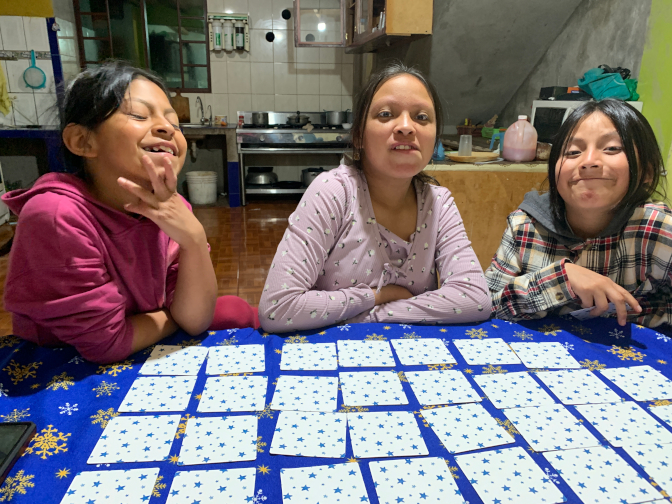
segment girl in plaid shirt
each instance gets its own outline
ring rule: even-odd
[[[596,102],[587,102],[575,110],[562,125],[551,152],[548,171],[549,191],[543,195],[534,191],[527,194],[518,210],[510,214],[502,242],[485,274],[493,302],[493,316],[505,319],[529,319],[545,317],[547,313],[564,314],[577,309],[592,307],[591,315],[597,316],[607,311],[609,303],[614,303],[619,324],[624,325],[628,321],[651,327],[672,323],[672,212],[665,203],[651,201],[654,195],[665,197],[656,192],[664,172],[663,160],[651,127],[642,115],[626,103],[614,99]]]

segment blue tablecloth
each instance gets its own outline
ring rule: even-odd
[[[169,344],[214,346],[221,345],[261,343],[265,345],[266,370],[269,380],[265,411],[258,413],[258,455],[255,461],[232,464],[212,464],[197,466],[178,466],[177,462],[187,418],[194,416],[206,380],[205,365],[201,368],[188,409],[181,414],[181,423],[170,451],[171,457],[165,462],[116,464],[101,468],[85,463],[108,421],[118,415],[117,409],[150,351],[140,352],[122,363],[100,366],[83,361],[71,348],[59,349],[40,348],[13,337],[0,339],[0,421],[33,421],[37,426],[37,434],[0,489],[0,502],[55,504],[60,502],[76,474],[82,471],[159,467],[160,471],[150,503],[165,503],[176,471],[256,467],[256,501],[268,504],[282,504],[280,469],[347,462],[360,463],[370,503],[378,503],[367,460],[353,458],[349,438],[345,460],[270,455],[269,450],[278,414],[268,408],[277,377],[283,343],[334,342],[340,339],[440,338],[445,339],[502,337],[506,342],[541,341],[561,342],[585,368],[592,370],[646,364],[672,378],[672,340],[661,332],[636,326],[620,328],[613,319],[596,319],[583,322],[567,317],[514,324],[495,319],[476,325],[435,327],[427,326],[368,324],[338,326],[319,331],[295,333],[281,337],[247,329],[213,332],[196,339],[179,332],[161,343]],[[445,458],[464,499],[472,504],[482,502],[451,455],[443,447],[422,416],[422,409],[401,373],[402,384],[410,402],[407,406],[368,407],[368,411],[409,410],[414,412],[431,456]],[[448,347],[458,361],[457,365],[411,366],[395,366],[396,372],[432,369],[459,369],[466,373],[473,386],[479,390],[472,378],[476,374],[527,371],[523,365],[468,366],[453,344]],[[581,502],[539,453],[534,453],[501,412],[485,399],[481,404],[514,435],[517,446],[523,446],[540,467],[549,473],[569,502]],[[595,336],[611,342],[627,341],[630,332],[632,340],[626,347],[584,341]],[[619,448],[615,448],[647,481],[652,479]],[[337,377],[338,370],[307,373]],[[592,433],[608,444],[592,427],[588,426]],[[630,399],[619,389],[611,385],[620,396]],[[198,414],[202,416],[219,416],[215,414]],[[306,374],[297,371],[284,374]],[[339,391],[339,405],[343,402]]]

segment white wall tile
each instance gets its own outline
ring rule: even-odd
[[[288,95],[297,93],[297,81],[295,64],[281,63],[274,63],[275,94],[279,94]]]
[[[272,5],[272,0],[248,0],[248,8],[250,17],[251,27],[253,29],[261,29],[268,31],[273,28]]]
[[[75,28],[74,23],[70,21],[56,16],[55,20],[59,26],[60,30],[56,33],[58,37],[71,37],[75,36]]]
[[[207,9],[209,13],[223,13],[224,11],[224,0],[207,0]]]
[[[228,59],[227,54],[225,51],[221,50],[222,51],[210,51],[210,58],[211,64],[215,62],[225,62],[229,61],[229,57]]]
[[[211,98],[213,113],[213,119],[215,115],[225,115],[229,116],[229,103],[228,94],[212,94]],[[228,117],[229,121],[231,121],[231,117]]]
[[[341,110],[341,96],[329,95],[320,95],[320,110],[337,111]]]
[[[282,112],[295,112],[298,110],[297,95],[283,95],[275,94],[275,111]]]
[[[62,68],[64,80],[67,82],[69,82],[77,76],[80,72],[79,65],[75,62],[62,62]]]
[[[252,94],[274,94],[274,63],[251,63],[251,90]]]
[[[30,92],[32,95],[32,90],[26,86],[23,77],[24,71],[28,68],[30,63],[29,60],[24,59],[20,59],[16,61],[6,61],[7,79],[9,92],[13,93],[22,92]]]
[[[340,48],[336,48],[323,47],[319,48],[320,54],[320,63],[335,63],[339,64],[342,62],[342,58],[343,50]]]
[[[223,4],[225,13],[231,13],[244,14],[248,13],[248,0],[224,0]]]
[[[227,69],[228,91],[229,93],[240,94],[250,93],[251,84],[250,63],[248,62],[239,62],[229,61]]]
[[[294,19],[293,0],[272,0],[272,8],[273,30],[293,28],[294,24]],[[292,13],[292,17],[288,20],[283,19],[281,14],[284,9],[288,9]]]
[[[0,16],[0,32],[2,35],[4,50],[27,50],[26,41],[22,19],[20,16]]]
[[[242,50],[234,50],[229,52],[223,51],[219,51],[216,53],[221,53],[222,57],[228,61],[243,62],[247,62],[251,61],[251,57],[250,52]]]
[[[28,50],[43,51],[49,51],[50,49],[47,27],[46,18],[30,17],[23,17],[23,23],[27,47]]]
[[[34,89],[34,93],[56,93],[52,61],[50,60],[36,60],[36,66],[42,70],[45,74],[46,78],[45,87],[40,89]]]
[[[71,61],[76,61],[77,55],[77,47],[75,39],[71,38],[58,38],[59,53],[61,56],[62,60]]]
[[[341,99],[341,109],[345,111],[346,110],[353,110],[353,100],[352,96],[342,96]]]
[[[320,48],[314,47],[296,47],[296,61],[302,63],[320,63]]]
[[[344,49],[339,49],[342,53],[342,63],[345,64],[354,64],[354,54],[347,54]]]
[[[352,64],[343,64],[342,67],[341,80],[342,88],[341,95],[352,95],[353,91],[353,87],[354,69]]]
[[[14,118],[16,126],[25,125],[33,125],[37,124],[37,116],[34,97],[33,93],[12,93],[13,99],[12,104],[14,111]]]
[[[190,117],[190,123],[199,123],[201,118],[200,106],[197,105],[197,98],[200,97],[203,104],[203,110],[204,114],[207,114],[207,108],[206,93],[183,93],[180,95],[189,99]]]
[[[341,70],[342,65],[338,64],[320,64],[320,95],[342,95]]]
[[[211,59],[211,86],[212,92],[217,94],[228,93],[228,84],[227,75],[228,66],[225,61],[215,60]]]
[[[247,93],[248,94],[229,94],[229,120],[233,123],[234,121],[237,125],[237,111],[249,111],[252,109],[251,98],[251,94]]]
[[[339,9],[340,7],[340,0],[320,0],[319,3],[320,7],[324,9]]]
[[[273,62],[274,42],[268,42],[266,39],[266,33],[270,30],[252,29],[250,32],[250,61],[262,63]]]
[[[266,94],[252,94],[252,110],[257,111],[275,111],[275,96]]]
[[[59,113],[57,105],[57,97],[55,93],[47,93],[43,94],[35,94],[35,101],[38,125],[59,125]]]
[[[296,63],[297,83],[297,94],[302,95],[320,95],[320,64],[300,63]]]
[[[295,62],[296,58],[296,49],[294,43],[294,34],[293,30],[282,30],[274,29],[275,39],[273,43],[274,58],[274,62]]]
[[[320,99],[319,95],[305,95],[299,94],[297,96],[298,106],[298,110],[305,112],[313,112],[320,111]]]

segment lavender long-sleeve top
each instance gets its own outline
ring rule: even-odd
[[[490,316],[491,302],[482,269],[468,239],[458,210],[450,193],[446,188],[415,182],[418,210],[416,230],[407,242],[376,222],[365,176],[356,168],[343,165],[321,175],[309,186],[296,210],[289,218],[289,225],[279,245],[267,279],[259,305],[259,316],[262,327],[268,332],[280,332],[318,328],[339,322],[460,323],[484,320]],[[389,284],[396,284],[407,288],[415,297],[375,306],[375,290]]]

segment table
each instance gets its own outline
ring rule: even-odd
[[[379,503],[369,468],[370,459],[355,459],[349,438],[345,459],[329,459],[270,455],[269,450],[278,416],[269,406],[277,377],[283,345],[310,342],[334,342],[341,339],[358,340],[390,340],[400,338],[483,339],[501,337],[507,342],[561,342],[587,370],[647,364],[672,378],[672,339],[661,332],[633,325],[622,329],[611,319],[596,319],[580,322],[569,316],[515,324],[495,319],[476,325],[435,326],[368,324],[334,326],[320,331],[306,331],[281,337],[247,329],[212,332],[193,339],[180,332],[161,342],[167,344],[216,346],[255,343],[264,345],[269,387],[266,398],[266,408],[258,413],[257,460],[239,463],[178,466],[177,461],[187,419],[194,416],[206,378],[204,365],[201,369],[187,410],[180,413],[180,423],[167,460],[162,462],[101,465],[87,465],[86,461],[110,419],[120,415],[117,410],[150,350],[139,352],[124,362],[100,366],[84,361],[71,348],[55,349],[40,348],[11,336],[0,340],[0,421],[31,421],[37,424],[38,431],[26,454],[17,462],[0,491],[0,502],[58,504],[78,472],[119,469],[160,468],[149,503],[165,503],[176,471],[254,467],[256,471],[255,495],[247,501],[283,504],[280,473],[281,468],[316,466],[341,463],[358,463],[362,472],[370,503]],[[478,391],[473,376],[528,370],[522,365],[468,366],[451,341],[448,348],[459,363],[455,365],[401,366],[397,358],[394,369],[399,375],[410,405],[361,408],[341,408],[341,411],[413,411],[431,457],[443,457],[464,499],[472,504],[482,502],[455,460],[441,444],[421,413],[429,410],[420,406],[403,373],[431,369],[461,369]],[[581,501],[541,454],[533,452],[505,415],[485,398],[481,403],[515,439],[515,443],[505,446],[522,446],[572,504]],[[338,371],[283,371],[282,374],[338,376]],[[584,341],[591,336],[628,343],[625,347]],[[614,448],[648,481],[653,480],[619,448]],[[631,400],[621,389],[610,386],[622,398]],[[337,404],[344,404],[340,391]],[[595,430],[588,426],[593,434],[603,439]],[[672,404],[668,399],[657,404]],[[198,416],[222,416],[202,413]]]

